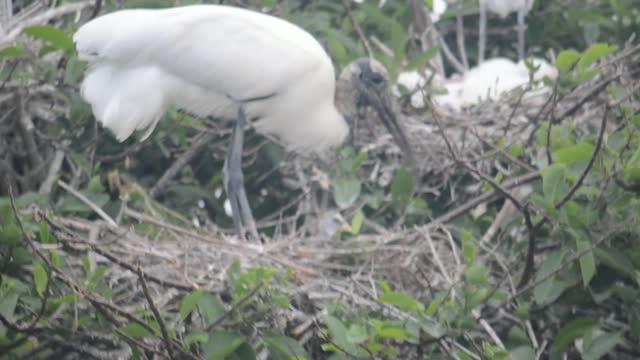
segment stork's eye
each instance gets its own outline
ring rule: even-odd
[[[377,73],[371,73],[369,79],[372,83],[376,85],[380,85],[384,83],[385,81],[385,79],[381,74]]]

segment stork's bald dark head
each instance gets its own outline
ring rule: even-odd
[[[401,149],[410,164],[415,164],[410,146],[404,133],[397,121],[391,105],[391,98],[388,89],[389,78],[387,70],[380,62],[370,58],[361,58],[352,62],[344,68],[338,79],[336,97],[336,105],[347,119],[356,117],[363,113],[364,108],[371,107],[375,110],[379,118]]]

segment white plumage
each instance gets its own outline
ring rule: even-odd
[[[526,13],[530,11],[533,5],[534,0],[480,0],[486,4],[487,10],[498,15],[499,16],[504,19],[512,12],[524,11]]]
[[[504,94],[527,85],[530,81],[529,70],[523,60],[517,63],[505,58],[492,58],[473,68],[463,75],[456,74],[450,78],[444,80],[437,76],[433,78],[432,87],[442,90],[446,90],[446,94],[435,94],[431,96],[435,104],[453,111],[459,111],[465,107],[472,106],[487,100],[497,100]],[[428,72],[422,75],[416,71],[400,73],[396,82],[402,85],[412,92],[417,92],[411,96],[411,103],[414,108],[424,108],[424,93],[419,90],[426,85],[426,79],[430,77]],[[536,81],[542,80],[546,76],[553,80],[559,75],[557,69],[544,60],[537,58],[530,59],[534,67],[539,67],[532,78]],[[528,97],[538,96],[539,90],[544,91],[548,90],[542,83],[538,83],[534,91],[528,93]]]
[[[437,22],[439,21],[441,16],[445,13],[448,6],[446,0],[433,0],[432,5],[432,10],[429,14],[432,21],[433,22]]]
[[[322,47],[311,35],[294,25],[278,18],[234,7],[205,5],[156,10],[126,10],[104,15],[82,26],[74,37],[79,57],[92,63],[82,86],[82,95],[92,105],[96,118],[122,142],[136,130],[147,130],[142,139],[150,134],[163,114],[171,107],[180,108],[199,116],[235,118],[239,104],[255,98],[272,96],[267,100],[247,102],[246,111],[249,118],[261,118],[254,125],[259,132],[277,135],[292,148],[298,150],[321,150],[341,143],[348,133],[348,127],[334,105],[335,77],[332,62]]]

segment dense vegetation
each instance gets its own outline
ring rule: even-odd
[[[527,54],[541,58],[549,53],[560,74],[557,80],[544,79],[548,91],[527,103],[529,87],[456,113],[411,108],[404,88],[396,106],[421,162],[417,170],[404,165],[396,147],[378,124],[359,128],[352,141],[325,160],[289,154],[279,143],[250,132],[244,158],[247,189],[265,242],[261,245],[239,241],[224,210],[221,171],[231,124],[171,111],[145,143],[132,139],[121,144],[97,124],[78,93],[86,65],[77,59],[71,35],[88,18],[124,7],[163,7],[204,2],[195,0],[61,1],[0,0],[0,358],[349,359],[483,359],[640,358],[640,44],[636,39],[640,26],[638,0],[537,0],[527,18]],[[422,1],[252,0],[231,3],[281,16],[312,32],[327,48],[338,69],[370,50],[387,68],[393,81],[402,71],[428,69],[446,45],[459,58],[457,13],[464,21],[465,56],[470,65],[477,61],[478,4],[468,0],[451,7],[435,26],[443,42],[429,43],[431,23],[416,13],[430,8],[431,0]],[[488,56],[515,58],[514,18],[490,17]],[[451,75],[455,68],[445,56],[445,74]]]

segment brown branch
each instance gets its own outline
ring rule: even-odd
[[[170,359],[175,359],[173,353],[172,349],[173,345],[167,331],[166,326],[162,317],[154,303],[149,293],[149,291],[141,269],[139,265],[138,265],[136,273],[137,273],[144,295],[155,318],[160,328],[165,345]],[[182,351],[181,347],[178,351]]]
[[[460,216],[481,204],[490,202],[498,198],[500,193],[495,190],[493,191],[484,193],[473,198],[461,205],[430,221],[426,226],[435,226],[439,224],[444,224]],[[539,171],[535,171],[503,182],[502,187],[506,189],[510,189],[521,186],[541,178]]]
[[[30,114],[27,108],[27,93],[23,90],[21,90],[16,93],[16,100],[18,104],[18,121],[21,134],[30,163],[33,168],[42,168],[44,162],[38,150],[38,146],[33,135],[34,124]]]
[[[350,4],[348,0],[342,0],[342,3],[349,18],[357,34],[360,41],[364,46],[369,58],[373,58],[373,53],[371,47],[362,30],[360,26],[353,15],[351,11]]]
[[[566,195],[555,205],[555,209],[560,209],[563,205],[571,199],[575,193],[582,185],[586,177],[590,171],[601,148],[607,124],[607,120],[610,109],[609,105],[607,105],[604,113],[597,141],[596,146],[588,163],[586,167],[576,182]]]
[[[152,197],[156,197],[164,192],[167,184],[175,177],[177,173],[193,159],[197,155],[198,155],[203,148],[217,137],[216,133],[205,132],[198,135],[191,145],[164,173],[149,192]]]
[[[245,295],[231,306],[231,308],[223,314],[207,327],[206,330],[208,332],[212,330],[216,326],[220,324],[233,313],[237,310],[242,306],[255,295],[256,295],[258,291],[264,287],[264,283],[261,282]]]

